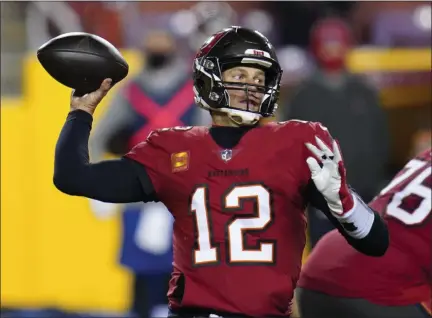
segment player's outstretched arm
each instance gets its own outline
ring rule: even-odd
[[[317,189],[312,180],[308,186],[308,199],[311,205],[322,211],[345,238],[350,245],[357,250],[362,253],[369,256],[383,256],[387,250],[389,243],[389,235],[386,223],[379,214],[371,209],[352,191],[351,192],[356,201],[356,208],[348,216],[352,218],[355,212],[355,219],[343,218],[337,217],[331,211],[328,206],[326,201],[323,196]],[[367,222],[371,216],[372,223]]]
[[[72,95],[71,102],[71,110],[63,127],[56,145],[54,175],[54,184],[61,191],[70,195],[82,196],[106,202],[121,203],[155,201],[154,189],[144,167],[133,160],[125,158],[100,162],[93,164],[89,162],[88,142],[93,119],[92,115],[97,105],[110,88],[110,83],[105,80],[100,89],[85,96],[76,98]]]
[[[306,159],[311,173],[311,182],[308,195],[309,202],[325,213],[335,226],[341,232],[351,245],[361,252],[371,256],[381,256],[385,254],[389,244],[389,240],[387,226],[380,216],[367,206],[357,194],[351,190],[346,182],[346,174],[339,148],[335,140],[331,150],[320,138],[316,137],[316,146],[311,143],[306,143],[306,146],[314,156]]]

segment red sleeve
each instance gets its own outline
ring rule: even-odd
[[[124,156],[135,161],[144,166],[148,175],[157,194],[161,191],[164,175],[164,171],[163,167],[169,166],[169,154],[164,147],[164,143],[163,132],[162,134],[158,131],[152,131],[145,141],[138,144],[128,153]]]

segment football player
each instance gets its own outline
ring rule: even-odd
[[[361,254],[350,247],[336,231],[332,231],[322,238],[312,252],[301,273],[296,295],[302,318],[328,317],[397,318],[410,318],[431,317],[422,306],[431,307],[432,264],[432,238],[431,187],[432,183],[431,170],[431,149],[429,148],[409,162],[370,204],[373,209],[380,212],[386,218],[391,239],[389,249],[383,257],[371,258]]]
[[[92,123],[92,115],[97,105],[110,89],[110,79],[106,79],[98,90],[81,97],[71,96],[71,109],[56,146],[54,181],[57,188],[68,194],[88,197],[109,202],[162,201],[175,218],[173,240],[174,263],[168,296],[171,317],[185,317],[218,315],[223,316],[285,317],[290,315],[293,292],[299,275],[305,240],[305,206],[312,203],[326,213],[350,244],[363,253],[374,256],[384,255],[388,245],[388,233],[385,223],[347,186],[344,167],[337,143],[333,140],[326,128],[318,123],[295,121],[259,125],[261,118],[272,116],[276,108],[282,71],[273,47],[265,37],[258,32],[240,27],[230,27],[215,34],[206,41],[194,59],[193,70],[195,100],[198,105],[211,112],[213,123],[212,127],[177,127],[162,129],[153,132],[122,159],[90,164],[87,145]]]

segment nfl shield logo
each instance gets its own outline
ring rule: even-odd
[[[226,149],[221,151],[220,150],[220,155],[222,160],[226,162],[227,162],[232,159],[232,150],[230,149]]]

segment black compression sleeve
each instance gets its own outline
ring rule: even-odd
[[[307,198],[311,205],[323,212],[331,222],[345,238],[350,245],[358,251],[369,256],[381,256],[385,254],[389,245],[389,235],[386,223],[378,213],[374,211],[374,220],[371,228],[368,234],[363,238],[357,239],[349,235],[344,227],[345,226],[349,227],[349,225],[341,224],[332,214],[323,196],[317,189],[313,182],[311,181],[308,186],[307,191]]]
[[[60,134],[56,147],[55,155],[54,182],[55,186],[61,191],[70,195],[82,196],[106,202],[120,203],[157,201],[154,189],[144,167],[138,163],[130,159],[125,158],[114,160],[110,160],[94,163],[89,162],[88,142],[93,119],[91,115],[80,110],[70,112]]]

